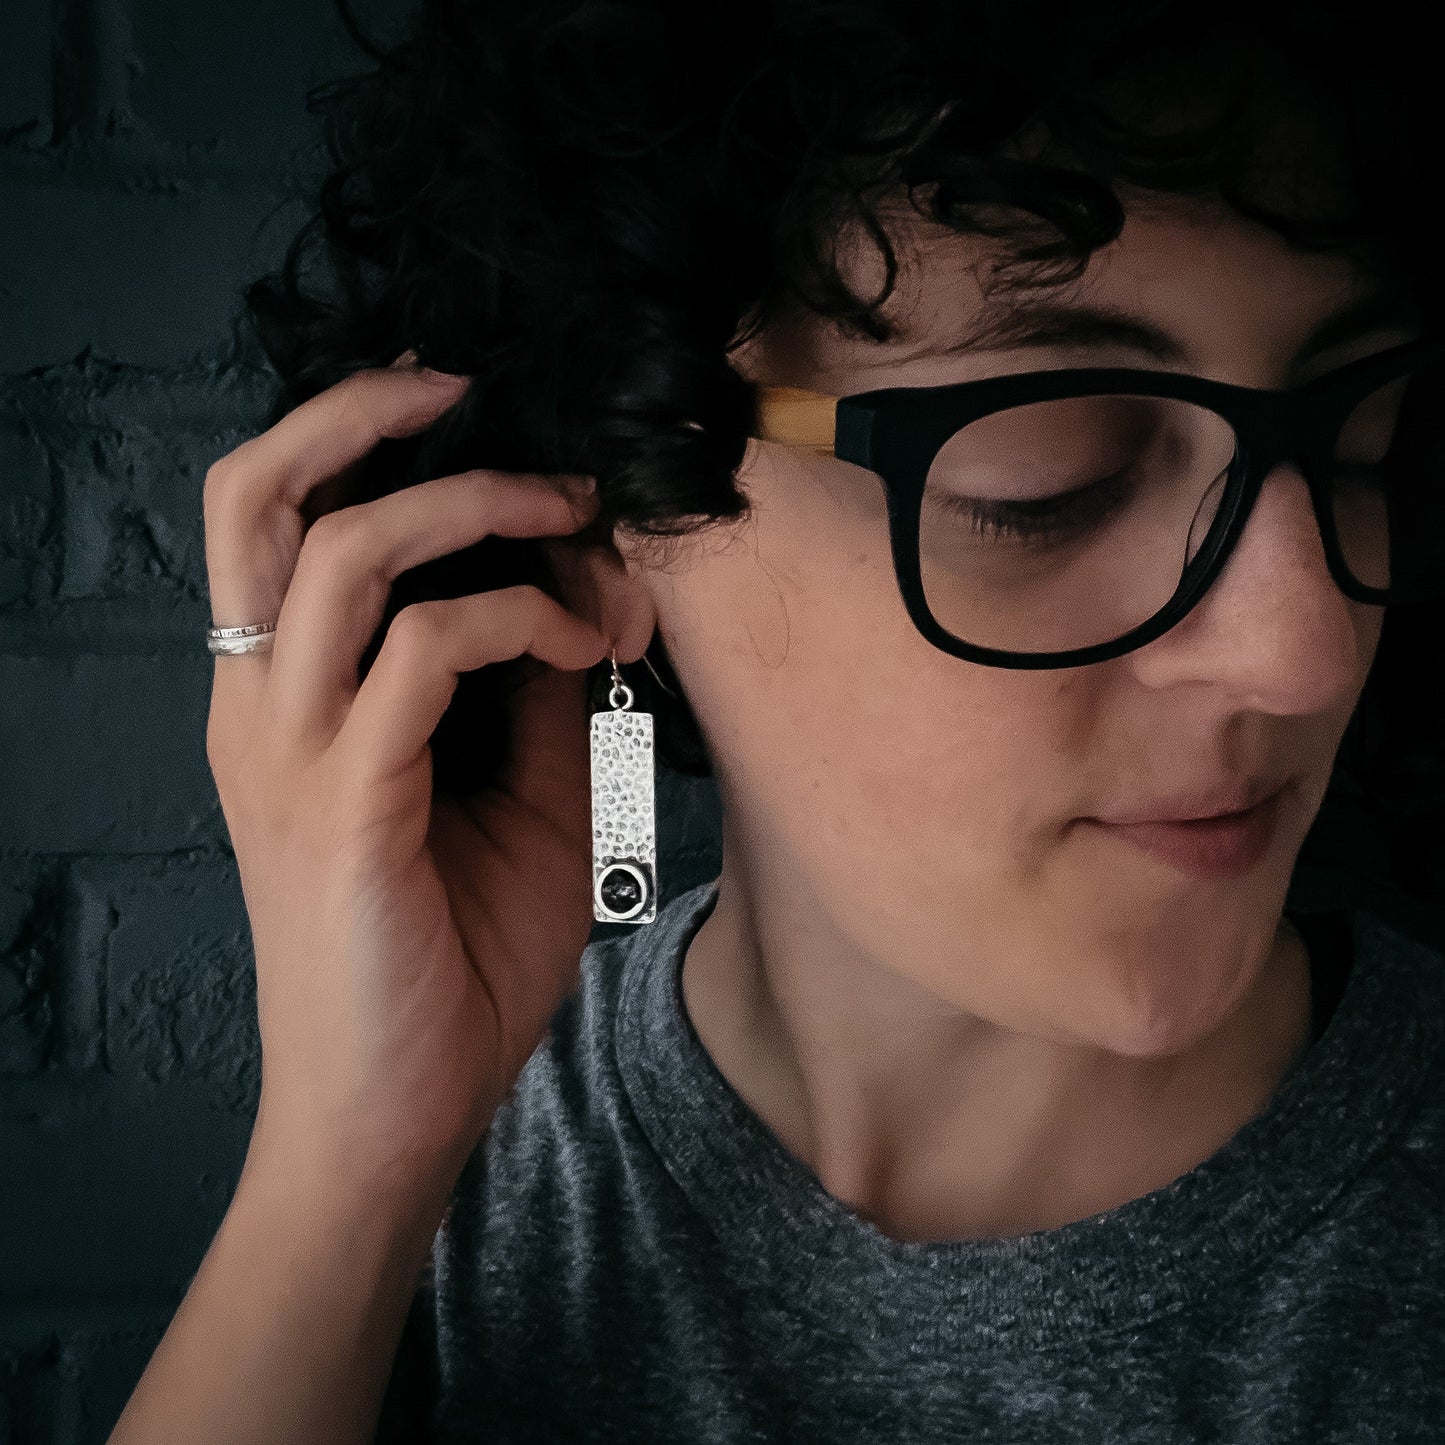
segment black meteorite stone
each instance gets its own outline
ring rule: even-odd
[[[624,913],[632,911],[642,900],[642,890],[637,879],[629,872],[620,868],[612,868],[604,876],[599,889],[602,901],[610,911]]]

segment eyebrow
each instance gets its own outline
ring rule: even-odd
[[[931,351],[936,355],[951,356],[980,351],[1020,349],[1117,347],[1135,351],[1160,362],[1181,364],[1189,360],[1187,349],[1176,336],[1150,320],[1111,306],[1045,301],[1024,301],[990,316],[966,336]],[[1322,319],[1305,339],[1294,358],[1297,364],[1362,336],[1388,329],[1420,327],[1422,312],[1406,292],[1394,287],[1377,287],[1357,295],[1339,309]]]

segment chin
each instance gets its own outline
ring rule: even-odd
[[[1134,932],[1103,945],[1088,1013],[1088,1037],[1100,1047],[1132,1059],[1163,1059],[1178,1056],[1201,1044],[1228,1022],[1258,983],[1270,957],[1277,931],[1277,918],[1259,918],[1222,928],[1199,921],[1192,927],[1166,924]]]

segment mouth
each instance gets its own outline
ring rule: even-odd
[[[1250,807],[1233,812],[1186,820],[1113,823],[1091,818],[1083,821],[1108,837],[1127,844],[1183,872],[1202,877],[1234,877],[1247,872],[1267,856],[1276,837],[1285,786],[1280,787]]]
[[[1094,820],[1111,825],[1125,825],[1209,821],[1244,814],[1281,790],[1288,781],[1275,778],[1253,777],[1244,782],[1225,783],[1138,808]]]

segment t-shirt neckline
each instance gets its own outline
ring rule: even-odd
[[[946,1326],[950,1339],[973,1348],[1046,1348],[1134,1328],[1268,1262],[1318,1217],[1404,1126],[1441,1044],[1435,1021],[1445,1012],[1445,975],[1437,953],[1363,910],[1351,912],[1354,965],[1328,1028],[1261,1110],[1210,1157],[1173,1182],[1113,1209],[1054,1229],[1009,1238],[936,1242],[896,1240],[828,1194],[811,1170],[788,1152],[720,1072],[690,1024],[680,993],[680,965],[688,944],[717,899],[718,878],[678,894],[625,950],[614,1041],[617,1067],[640,1126],[678,1186],[723,1246],[727,1267],[741,1286],[783,1295],[798,1313],[877,1332]]]

